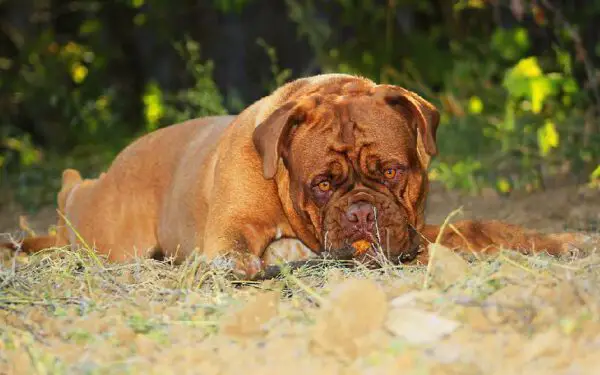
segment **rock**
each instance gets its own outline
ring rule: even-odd
[[[410,343],[415,344],[426,344],[435,342],[452,333],[460,326],[459,322],[445,318],[433,313],[418,309],[406,307],[396,308],[390,311],[389,316],[386,322],[386,328],[395,335],[404,339]]]
[[[369,280],[352,279],[343,282],[334,288],[327,302],[317,314],[317,320],[312,335],[312,339],[319,349],[347,357],[354,358],[360,354],[365,342],[369,341],[369,337],[381,330],[386,317],[388,305],[385,293],[377,284]]]

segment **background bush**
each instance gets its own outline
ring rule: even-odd
[[[487,186],[506,194],[516,190],[540,190],[549,180],[571,176],[579,182],[600,185],[599,79],[600,41],[600,1],[570,0],[472,0],[450,1],[418,0],[186,0],[175,3],[167,0],[0,0],[0,174],[4,204],[12,197],[31,210],[53,201],[63,167],[76,167],[89,177],[106,168],[116,153],[133,138],[166,125],[204,115],[236,113],[277,86],[293,78],[326,72],[346,72],[364,75],[377,81],[402,85],[433,101],[443,113],[439,131],[440,153],[432,167],[431,176],[448,186],[476,193]]]

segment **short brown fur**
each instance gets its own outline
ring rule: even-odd
[[[217,266],[226,266],[249,278],[273,260],[273,249],[287,261],[345,247],[353,236],[375,236],[374,231],[354,230],[356,224],[347,220],[349,210],[358,202],[373,206],[377,228],[386,237],[378,239],[395,260],[417,244],[435,240],[440,227],[425,225],[424,212],[428,189],[427,170],[431,158],[437,153],[436,136],[439,114],[434,106],[416,94],[396,86],[376,84],[364,78],[338,74],[331,74],[300,79],[287,84],[250,106],[237,116],[210,117],[192,120],[155,131],[138,139],[120,153],[107,171],[96,179],[82,179],[78,172],[70,169],[63,172],[63,186],[58,195],[58,209],[68,218],[72,228],[60,217],[57,236],[28,238],[22,244],[22,250],[30,252],[51,246],[80,246],[79,237],[114,262],[125,262],[136,256],[150,256],[157,253],[180,261],[195,251],[202,253]],[[483,222],[468,221],[455,224],[461,235],[446,230],[441,242],[452,247],[476,251],[506,247],[524,251],[546,251],[557,255],[578,238],[574,235],[545,235],[497,221]],[[322,196],[311,184],[320,172],[328,174],[333,191]],[[394,180],[381,180],[381,171],[387,161],[393,161]],[[300,241],[300,251],[278,244],[285,238]]]

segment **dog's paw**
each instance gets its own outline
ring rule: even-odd
[[[291,262],[307,260],[319,256],[300,241],[300,240],[292,238],[283,238],[273,242],[267,246],[262,256],[263,263],[265,266],[278,265]]]
[[[227,276],[240,280],[251,280],[264,269],[262,260],[256,255],[246,252],[232,252],[220,255],[211,260],[209,264],[212,270],[224,273]]]
[[[561,247],[562,253],[561,255],[569,257],[578,258],[586,256],[595,251],[600,250],[600,237],[599,235],[584,233],[562,233],[550,235],[554,240],[559,242]]]

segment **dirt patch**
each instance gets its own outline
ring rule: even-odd
[[[510,197],[502,197],[494,193],[490,193],[479,196],[470,196],[453,191],[448,191],[434,183],[428,200],[427,215],[427,221],[433,223],[441,223],[452,210],[462,206],[464,213],[460,218],[469,219],[496,219],[543,231],[579,230],[597,232],[600,228],[600,190],[580,185],[571,185],[554,188],[550,190]]]

